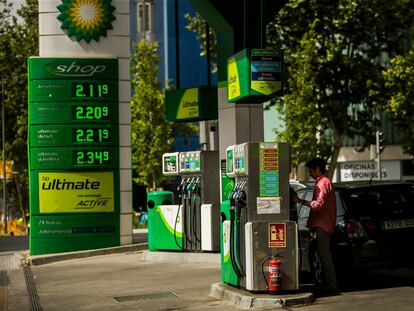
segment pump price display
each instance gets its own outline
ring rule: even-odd
[[[77,143],[110,143],[111,141],[111,129],[106,127],[107,128],[87,128],[81,127],[83,128],[78,128],[74,127],[73,129],[72,127],[72,142]]]
[[[104,98],[111,97],[111,91],[110,84],[106,83],[74,83],[72,84],[73,88],[72,96],[75,98]]]
[[[73,165],[78,166],[91,166],[110,165],[112,156],[111,155],[111,150],[74,150],[73,153]]]
[[[78,121],[85,120],[110,120],[110,108],[108,104],[102,104],[102,106],[96,105],[74,105],[72,111],[72,120]]]

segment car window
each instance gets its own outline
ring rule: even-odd
[[[379,193],[377,189],[349,189],[344,197],[344,200],[349,211],[351,216],[358,219],[365,218],[370,218],[376,216],[379,212],[378,205],[379,207]]]
[[[341,198],[340,192],[336,191],[336,200],[337,214],[337,218],[339,218],[338,222],[339,221],[342,220],[346,212],[343,202]]]
[[[343,196],[347,209],[350,211],[350,215],[358,219],[365,219],[380,216],[387,219],[414,217],[414,209],[411,207],[414,206],[414,188],[409,185],[383,185],[364,188],[348,189],[345,192]]]
[[[339,220],[342,220],[345,214],[345,209],[341,199],[340,193],[336,190],[336,198],[337,206],[336,204],[337,210],[337,218],[339,218]],[[297,209],[298,217],[301,218],[309,218],[310,208],[297,204]],[[307,190],[309,191],[304,191],[298,192],[298,196],[300,199],[304,199],[307,201],[311,201],[313,197],[313,190]]]
[[[381,189],[379,196],[379,207],[385,219],[391,219],[414,218],[414,187],[402,185],[397,187],[387,188]]]
[[[301,218],[308,218],[309,216],[310,209],[307,207],[300,204],[296,204],[298,217]],[[303,200],[310,201],[312,200],[313,194],[313,190],[311,189],[309,190],[303,191],[299,191],[298,193],[298,197]]]

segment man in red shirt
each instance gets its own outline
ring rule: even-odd
[[[316,241],[326,280],[326,286],[325,290],[327,294],[337,293],[337,286],[335,269],[332,256],[330,249],[330,245],[331,237],[335,230],[336,224],[336,199],[334,190],[331,182],[325,174],[326,172],[326,168],[325,161],[320,158],[315,158],[305,163],[310,175],[315,181],[315,187],[312,201],[308,201],[302,200],[296,197],[293,203],[300,203],[310,208],[310,214],[308,220],[307,226],[316,237]]]

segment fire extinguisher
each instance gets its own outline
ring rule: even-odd
[[[281,260],[277,257],[283,257],[278,255],[280,254],[278,252],[271,257],[268,257],[263,260],[262,265],[262,270],[263,276],[265,280],[267,288],[270,294],[277,294],[281,289],[281,278],[282,278],[280,266],[281,268]],[[269,271],[268,276],[265,275],[264,270],[264,264],[269,260],[270,260],[268,265],[269,267]]]

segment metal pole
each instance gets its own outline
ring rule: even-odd
[[[382,166],[381,159],[381,153],[378,153],[378,180],[380,180],[381,182],[382,178],[382,171],[381,164]]]
[[[7,223],[7,216],[8,214],[6,202],[6,169],[5,148],[5,119],[4,114],[5,116],[4,101],[4,70],[2,70],[2,148],[3,170],[3,200],[4,220],[5,234],[9,233],[8,232]]]
[[[382,176],[381,159],[381,152],[380,131],[376,131],[376,151],[377,161],[378,169],[377,167],[378,176],[378,180],[380,181],[382,180]]]
[[[28,233],[27,226],[26,216],[24,208],[23,209],[21,194],[20,185],[19,181],[18,172],[12,172],[16,185],[18,198],[20,210],[21,211],[24,225],[25,228],[27,233]]]

